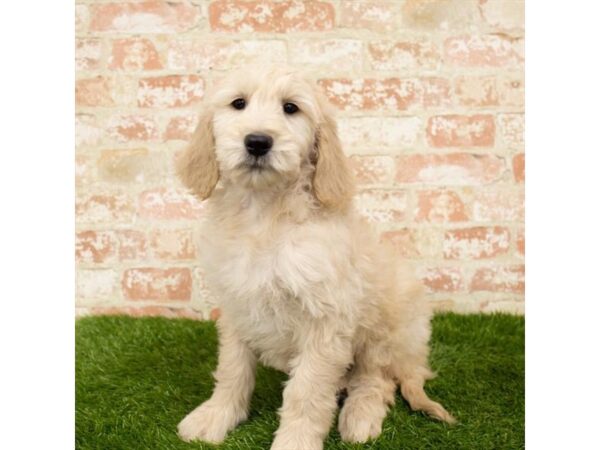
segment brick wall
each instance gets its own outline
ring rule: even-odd
[[[340,134],[361,186],[356,203],[386,239],[415,264],[437,308],[461,311],[523,310],[524,276],[524,29],[522,0],[431,0],[366,1],[325,0],[313,1],[174,0],[117,2],[81,1],[76,4],[76,213],[77,309],[80,314],[110,312],[207,318],[212,305],[194,258],[203,250],[194,244],[193,227],[204,206],[185,192],[173,174],[173,158],[190,137],[204,93],[223,73],[240,64],[263,61],[278,62],[314,69],[332,103],[338,107]]]

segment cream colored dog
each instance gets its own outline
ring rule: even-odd
[[[209,198],[201,245],[202,262],[209,287],[220,299],[221,316],[218,322],[220,345],[213,396],[190,413],[177,427],[182,440],[222,441],[228,432],[247,417],[255,379],[256,360],[290,374],[283,393],[279,427],[271,448],[279,450],[321,450],[336,410],[336,392],[346,387],[348,396],[339,416],[339,431],[344,441],[363,442],[378,436],[389,406],[393,404],[397,383],[410,406],[449,423],[454,419],[440,404],[429,399],[422,386],[432,375],[427,363],[430,332],[430,312],[425,301],[420,300],[421,287],[387,247],[383,246],[352,207],[353,183],[347,159],[343,153],[329,106],[314,84],[290,69],[256,67],[232,75],[207,101],[193,139],[179,162],[178,172],[184,184],[203,200]]]

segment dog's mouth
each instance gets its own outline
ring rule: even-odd
[[[262,156],[257,157],[251,156],[245,160],[241,165],[243,167],[253,172],[261,172],[265,170],[272,169],[268,162],[266,157]]]

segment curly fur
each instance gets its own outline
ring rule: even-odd
[[[182,180],[200,199],[208,199],[206,217],[201,229],[201,263],[212,291],[219,294],[221,314],[218,324],[220,339],[219,363],[215,374],[216,384],[212,397],[193,411],[179,424],[179,435],[185,440],[223,441],[228,431],[247,418],[257,360],[289,374],[272,449],[321,449],[336,410],[336,392],[345,387],[349,394],[340,413],[339,430],[344,441],[363,442],[380,435],[383,420],[394,399],[397,384],[412,408],[422,410],[441,421],[452,422],[453,418],[440,404],[428,399],[422,386],[432,375],[427,363],[431,313],[409,268],[380,241],[352,206],[353,183],[349,165],[341,147],[331,109],[313,82],[291,69],[265,68],[242,71],[229,76],[207,101],[201,121],[177,168]],[[259,168],[251,167],[243,143],[245,134],[259,132],[271,135],[275,142]],[[301,111],[287,116],[281,108],[284,102],[295,102]],[[235,110],[229,103],[242,96],[248,104],[244,110]]]

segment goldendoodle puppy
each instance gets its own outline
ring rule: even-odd
[[[378,238],[352,207],[353,183],[348,161],[344,156],[330,108],[314,84],[292,69],[260,67],[241,71],[227,78],[204,104],[201,120],[186,151],[177,164],[182,182],[201,199],[209,199],[201,235],[202,265],[209,287],[220,299],[221,316],[218,322],[220,345],[213,396],[194,410],[178,425],[179,435],[185,440],[222,441],[230,430],[246,418],[254,385],[256,360],[289,374],[280,411],[280,425],[271,448],[279,450],[321,449],[336,410],[336,392],[346,387],[348,395],[339,416],[339,431],[344,441],[363,442],[380,434],[383,420],[394,399],[397,385],[413,409],[422,410],[441,420],[452,423],[453,417],[439,404],[429,399],[422,386],[432,375],[427,363],[430,332],[430,309],[420,296],[421,288],[408,270]]]

